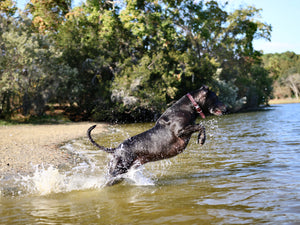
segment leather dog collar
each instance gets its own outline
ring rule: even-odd
[[[186,95],[190,100],[194,106],[197,111],[204,120],[205,116],[202,110],[198,104],[196,102],[190,93],[187,93]]]

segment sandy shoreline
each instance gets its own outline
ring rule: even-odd
[[[18,173],[21,174],[28,174],[34,171],[33,165],[52,165],[58,168],[68,166],[72,166],[74,162],[73,155],[59,149],[60,144],[67,141],[86,136],[86,132],[89,127],[94,124],[98,124],[93,133],[101,133],[105,129],[106,125],[97,123],[82,122],[80,123],[73,123],[57,125],[22,125],[0,126],[0,179],[5,179],[5,178]]]
[[[300,103],[300,100],[298,99],[292,98],[294,99],[290,98],[285,98],[287,99],[272,99],[268,101],[270,102],[267,102],[271,105],[278,104],[287,104],[296,103]]]

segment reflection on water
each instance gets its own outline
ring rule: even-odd
[[[172,159],[151,163],[137,171],[131,171],[125,181],[112,187],[103,187],[109,160],[109,154],[97,150],[85,139],[72,141],[63,147],[83,155],[87,159],[71,171],[60,171],[53,168],[38,169],[33,177],[24,177],[16,181],[18,191],[13,191],[15,196],[2,194],[6,191],[1,188],[0,207],[1,223],[6,224],[156,224],[300,224],[300,103],[274,106],[264,111],[238,114],[219,117],[210,117],[203,121],[206,127],[207,135],[207,143],[202,147],[196,144],[196,134],[192,139],[185,152]],[[153,124],[112,125],[106,133],[96,137],[99,142],[108,147],[116,146],[126,138],[150,128]]]

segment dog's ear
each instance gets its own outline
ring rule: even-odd
[[[205,85],[203,85],[200,89],[200,94],[201,98],[206,98],[209,91],[209,87]]]
[[[197,93],[195,97],[196,102],[200,103],[204,103],[209,92],[209,90],[208,86],[204,85],[199,89],[198,89]]]
[[[205,85],[201,85],[203,86],[199,89],[206,90],[208,92],[209,91],[209,87]]]

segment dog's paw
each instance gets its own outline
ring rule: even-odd
[[[199,132],[198,136],[197,141],[198,144],[203,145],[204,144],[206,139],[206,135],[205,132]]]

